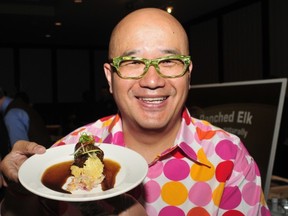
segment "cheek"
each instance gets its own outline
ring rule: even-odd
[[[189,88],[189,82],[188,82],[185,80],[184,82],[178,83],[177,87],[175,86],[177,88],[176,93],[177,91],[178,103],[182,104],[183,102],[184,104],[188,96]]]
[[[131,82],[130,84],[129,80],[124,80],[118,77],[113,76],[112,82],[110,88],[115,98],[116,99],[121,100],[125,100],[125,97],[127,97],[129,90],[131,87]]]
[[[189,76],[185,77],[182,77],[185,79],[179,80],[180,81],[174,84],[176,85],[174,85],[178,92],[179,92],[184,95],[186,95],[187,94],[189,90],[190,82]]]
[[[114,96],[114,94],[118,94],[122,89],[123,91],[123,87],[121,87],[121,83],[122,79],[121,81],[118,76],[116,74],[112,74],[111,78],[110,87],[110,94],[111,92]]]

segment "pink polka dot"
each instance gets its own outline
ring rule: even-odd
[[[204,206],[208,204],[212,198],[212,191],[210,187],[207,183],[202,182],[198,182],[197,184],[196,182],[190,190],[189,193],[189,197],[190,201],[194,203],[195,205],[200,206]]]
[[[144,199],[149,203],[153,202],[159,198],[161,190],[160,186],[156,181],[152,180],[148,181],[144,186],[144,189],[145,193],[144,191],[145,196]]]
[[[105,143],[111,143],[111,142],[113,138],[112,133],[108,133],[110,134],[102,141]]]
[[[244,169],[248,169],[246,168],[250,166],[249,165],[247,159],[244,157],[243,156],[241,160],[237,160],[237,164],[236,162],[234,169],[236,170],[234,171],[243,172]]]
[[[226,209],[231,209],[235,208],[240,204],[242,196],[241,197],[241,193],[238,187],[236,186],[234,187],[226,187],[224,190],[222,198],[220,205],[221,208]]]
[[[147,177],[153,179],[153,178],[157,178],[160,174],[161,176],[161,174],[163,170],[163,162],[159,161],[157,161],[153,166],[149,167],[149,171],[148,172]]]
[[[249,167],[249,172],[246,172],[245,179],[249,181],[254,181],[256,177],[257,173],[257,170],[256,165],[253,161],[252,165],[251,163]]]
[[[258,166],[255,162],[254,164],[255,168],[255,172],[257,176],[261,176],[261,174]]]
[[[197,160],[197,155],[193,149],[186,143],[185,142],[181,142],[179,145],[182,150],[191,158]],[[193,138],[189,139],[192,140],[193,140]]]
[[[124,137],[123,132],[116,132],[113,137],[113,143],[118,144],[123,144],[124,142]]]
[[[258,186],[253,182],[249,182],[243,187],[242,191],[243,199],[250,205],[254,205],[260,200],[261,188],[262,187]]]
[[[258,214],[259,210],[259,206],[257,205],[255,206],[254,206],[247,212],[246,216],[254,216]]]
[[[265,207],[261,207],[261,215],[264,216],[271,216],[271,215],[270,211],[266,208]]]
[[[186,214],[181,209],[175,206],[166,206],[168,207],[164,207],[159,213],[159,216],[183,216]]]
[[[183,160],[176,159],[172,159],[165,164],[163,170],[164,175],[169,179],[175,181],[185,179],[188,175],[189,177],[190,169],[190,168],[187,162]]]
[[[157,211],[154,206],[150,205],[146,205],[145,208],[147,215],[152,216],[158,216]]]
[[[221,140],[217,145],[215,149],[217,154],[223,159],[226,160],[234,159],[236,157],[237,151],[237,146],[230,141],[228,140]]]

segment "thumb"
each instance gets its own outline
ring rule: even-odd
[[[14,145],[12,151],[17,151],[22,154],[29,155],[38,154],[42,154],[46,152],[46,148],[45,147],[34,142],[24,141],[26,140],[19,140],[21,141],[17,141]]]

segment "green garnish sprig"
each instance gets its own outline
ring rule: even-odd
[[[87,144],[85,143],[90,144],[94,144],[95,142],[95,140],[93,136],[94,135],[90,135],[84,132],[83,132],[80,137],[79,140],[80,143],[83,144]]]
[[[74,155],[74,157],[78,157],[82,155],[87,154],[91,157],[96,154],[92,154],[94,153],[98,154],[96,153],[101,151],[98,149],[91,149],[90,150],[89,145],[94,145],[95,141],[95,140],[93,136],[94,135],[90,135],[84,132],[80,136],[78,144],[79,143],[82,145],[73,153]]]
[[[74,153],[74,157],[78,157],[82,155],[87,154],[91,157],[93,156],[93,152],[94,153],[98,154],[96,153],[101,151],[98,149],[89,149],[85,147],[88,145],[81,145]]]

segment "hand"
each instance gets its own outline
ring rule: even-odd
[[[21,140],[15,143],[12,149],[9,154],[6,155],[2,160],[0,165],[0,169],[2,174],[0,182],[3,184],[1,185],[7,186],[7,180],[9,181],[18,182],[18,171],[20,167],[25,160],[32,155],[37,154],[41,154],[45,153],[46,149],[45,147],[37,144],[37,143]]]

